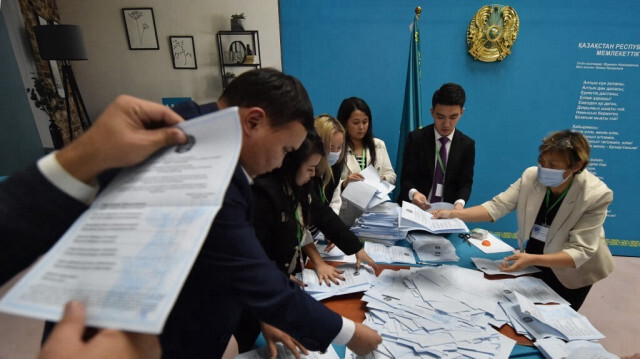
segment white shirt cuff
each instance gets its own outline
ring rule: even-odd
[[[459,199],[454,202],[454,206],[459,203],[461,203],[461,204],[463,208],[466,204],[466,201],[462,199]]]
[[[409,196],[409,202],[411,202],[413,198],[413,197],[417,191],[415,188],[411,188],[413,189],[410,189],[408,194]]]
[[[77,200],[86,204],[90,204],[95,197],[98,190],[98,186],[92,186],[80,181],[74,177],[63,168],[57,160],[55,155],[57,151],[54,151],[37,161],[38,168],[45,178],[51,182],[56,187],[63,192]]]
[[[331,343],[338,345],[346,345],[350,341],[353,336],[355,332],[355,323],[352,321],[342,316],[343,324],[341,330]]]

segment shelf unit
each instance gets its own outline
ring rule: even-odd
[[[220,72],[223,88],[225,88],[228,83],[224,73],[231,72],[237,75],[248,70],[253,69],[261,68],[261,59],[259,38],[258,31],[252,30],[244,31],[221,31],[217,32],[218,51],[219,56]],[[243,62],[246,58],[246,44],[250,45],[254,55],[254,63],[249,63]],[[232,51],[232,45],[236,50],[240,50],[244,47],[244,54],[239,53],[243,51]],[[243,46],[239,46],[237,42],[241,42]]]

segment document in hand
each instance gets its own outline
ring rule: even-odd
[[[214,218],[222,204],[226,190],[236,167],[242,140],[237,108],[233,107],[177,125],[187,134],[190,143],[164,149],[141,164],[121,172],[33,269],[7,293],[0,303],[0,310],[14,314],[55,321],[60,320],[66,301],[79,300],[86,305],[88,326],[152,333],[160,332],[208,232]]]
[[[412,229],[419,229],[428,231],[432,233],[465,233],[470,231],[463,221],[459,219],[433,219],[433,217],[430,213],[411,203],[403,201],[401,215],[400,226],[409,227]]]
[[[472,257],[471,259],[477,268],[483,272],[489,275],[495,275],[500,274],[512,276],[517,276],[539,272],[541,270],[534,266],[530,266],[523,269],[519,271],[509,272],[504,272],[500,270],[499,265],[501,265],[503,261],[502,259],[497,260],[493,260],[485,258],[476,258]]]
[[[375,168],[370,165],[359,173],[364,177],[364,180],[350,182],[342,193],[342,198],[348,201],[361,210],[366,210],[379,204],[390,200],[389,194],[395,187],[382,179]]]
[[[295,276],[308,286],[303,289],[316,300],[322,300],[334,296],[358,292],[362,292],[368,290],[376,277],[371,268],[363,264],[358,270],[352,265],[342,265],[336,268],[343,270],[344,281],[340,281],[338,285],[334,284],[327,286],[325,282],[320,283],[315,271],[311,269],[305,269]]]

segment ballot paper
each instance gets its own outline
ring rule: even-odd
[[[184,122],[178,125],[188,136],[188,144],[163,149],[138,166],[123,170],[32,270],[8,292],[0,302],[0,311],[54,321],[60,320],[66,301],[79,300],[87,306],[87,326],[104,327],[156,334],[160,332],[220,207],[237,163],[242,139],[237,109],[234,107]]]
[[[455,247],[449,240],[442,236],[430,234],[420,231],[413,231],[407,236],[407,240],[411,243],[416,254],[421,262],[457,262],[460,258],[457,256]]]
[[[419,207],[409,202],[403,201],[402,205],[400,226],[409,227],[413,229],[417,229],[426,230],[432,233],[465,233],[470,231],[462,220],[456,218],[452,219],[433,219],[433,217],[430,213],[423,210]]]
[[[541,270],[534,266],[530,266],[518,271],[509,272],[505,272],[501,271],[499,267],[505,261],[502,259],[496,260],[492,260],[485,258],[476,258],[472,257],[471,259],[477,268],[483,272],[489,275],[495,275],[499,274],[513,276],[517,276],[535,273]]]
[[[482,239],[469,238],[468,241],[473,245],[485,253],[494,253],[511,252],[515,251],[515,249],[497,237],[485,230],[481,230],[484,235]],[[473,231],[478,231],[478,229],[474,229]]]
[[[329,286],[324,282],[320,282],[314,269],[305,269],[295,276],[305,284],[304,290],[316,300],[320,300],[335,296],[352,293],[367,291],[376,277],[372,268],[363,263],[357,271],[353,264],[346,264],[336,267],[344,272],[342,274],[345,279],[337,284],[333,283]]]
[[[330,251],[326,251],[327,245],[323,244],[316,243],[317,250],[322,258],[326,261],[333,261],[349,263],[356,263],[357,261],[355,254],[351,255],[347,255],[336,246],[332,247]]]
[[[386,246],[382,244],[369,242],[365,242],[364,249],[367,254],[377,263],[403,263],[416,264],[416,262],[412,249],[410,248],[398,246]]]
[[[267,346],[265,346],[260,348],[237,355],[234,359],[264,359],[271,358],[269,350]],[[330,345],[324,353],[309,351],[309,355],[300,354],[300,358],[305,359],[340,359],[334,348]],[[280,342],[276,343],[277,353],[275,359],[294,359],[295,355]]]
[[[565,358],[586,359],[615,359],[619,357],[609,352],[607,352],[601,344],[589,341],[582,340],[578,340],[566,342],[557,338],[546,338],[538,339],[533,343],[547,359]]]
[[[370,165],[359,173],[365,178],[360,181],[351,181],[342,192],[342,198],[348,201],[359,209],[364,211],[377,205],[390,200],[389,193],[396,187],[381,179],[380,175],[374,167]]]

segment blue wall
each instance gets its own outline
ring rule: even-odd
[[[24,167],[44,154],[29,105],[24,86],[22,82],[8,34],[4,19],[0,13],[0,123],[0,176],[8,175]]]
[[[477,141],[475,181],[469,205],[479,204],[505,189],[528,167],[536,164],[540,140],[549,132],[577,126],[595,126],[598,130],[616,132],[613,140],[630,142],[630,149],[593,148],[592,158],[598,165],[590,168],[614,190],[615,196],[605,228],[611,249],[618,254],[640,255],[639,238],[635,226],[640,197],[633,186],[640,173],[637,147],[640,137],[636,120],[640,111],[640,69],[626,66],[623,70],[576,69],[577,62],[591,61],[638,64],[640,57],[597,56],[595,49],[580,49],[578,43],[640,44],[640,3],[620,0],[608,1],[537,1],[515,0],[501,4],[513,6],[520,17],[520,31],[511,55],[501,62],[485,63],[474,60],[466,51],[466,30],[472,17],[485,3],[469,0],[431,0],[427,2],[398,0],[349,1],[331,0],[316,2],[297,0],[280,0],[283,65],[284,71],[301,79],[310,93],[316,113],[327,112],[335,115],[342,99],[351,96],[363,97],[372,108],[374,135],[386,141],[391,160],[396,158],[410,35],[408,27],[413,18],[415,5],[423,6],[420,24],[421,36],[424,110],[423,121],[427,124],[432,121],[428,113],[431,95],[443,82],[457,82],[467,90],[466,112],[457,127]],[[613,100],[623,109],[615,121],[584,121],[575,118],[583,81],[622,82],[624,87]],[[480,225],[511,237],[516,229],[514,215],[493,224]],[[597,138],[595,132],[588,137],[593,142]]]

